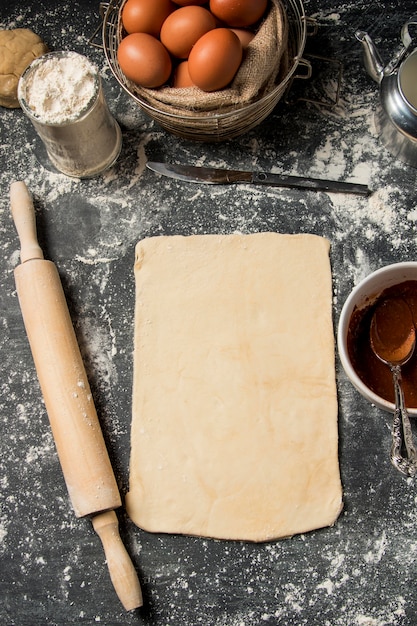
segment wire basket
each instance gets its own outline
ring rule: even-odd
[[[297,66],[304,65],[309,76],[311,70],[310,65],[303,57],[307,34],[307,20],[301,0],[284,0],[283,5],[287,15],[288,25],[288,68],[284,76],[267,92],[254,101],[240,105],[226,112],[191,112],[181,115],[157,108],[154,104],[147,101],[146,97],[135,92],[134,87],[121,71],[117,58],[117,50],[121,39],[120,16],[124,0],[111,0],[105,11],[102,28],[103,47],[110,69],[121,86],[137,103],[141,109],[167,131],[187,139],[212,142],[232,139],[245,133],[257,126],[271,113],[296,76]],[[309,77],[303,74],[302,78]]]

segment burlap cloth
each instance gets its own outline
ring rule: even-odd
[[[253,102],[270,92],[286,74],[288,70],[288,22],[286,12],[280,0],[269,0],[269,6],[268,11],[255,36],[245,51],[242,63],[233,81],[229,87],[218,91],[207,93],[196,87],[180,88],[174,88],[167,86],[156,89],[143,88],[129,81],[127,83],[132,93],[152,106],[173,115],[193,115],[206,112],[215,113],[224,113]],[[119,38],[123,37],[121,19],[119,14]]]

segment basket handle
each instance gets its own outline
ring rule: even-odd
[[[312,66],[310,62],[306,59],[302,57],[301,57],[298,62],[298,68],[304,68],[305,72],[303,73],[298,73],[293,76],[292,81],[298,79],[303,80],[307,80],[311,78],[312,74]]]
[[[335,107],[339,103],[342,79],[343,67],[341,60],[318,55],[308,54],[309,59],[332,64],[336,67],[337,74],[335,91],[333,99],[319,99],[300,96],[292,100],[288,98],[286,100],[287,104],[293,104],[297,102],[308,102],[313,104],[330,108]],[[306,74],[296,74],[293,78],[288,89],[289,93],[293,80],[298,79],[307,80],[305,79],[310,79],[313,73],[313,67],[311,62],[305,58],[301,58],[298,65],[306,67]]]

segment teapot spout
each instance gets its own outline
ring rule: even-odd
[[[370,77],[377,83],[381,82],[384,72],[384,64],[380,55],[371,37],[365,31],[357,31],[355,35],[358,41],[362,44],[363,50],[365,68]]]

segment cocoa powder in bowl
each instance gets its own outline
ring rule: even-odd
[[[380,361],[373,352],[370,341],[370,328],[372,316],[379,301],[388,297],[399,297],[405,300],[410,308],[415,326],[417,322],[417,280],[410,280],[385,288],[374,302],[363,308],[355,308],[350,319],[347,337],[347,348],[352,365],[359,377],[369,389],[389,402],[394,402],[394,390],[391,373],[389,367]],[[402,366],[402,377],[405,399],[408,407],[417,407],[417,351],[408,362]]]

